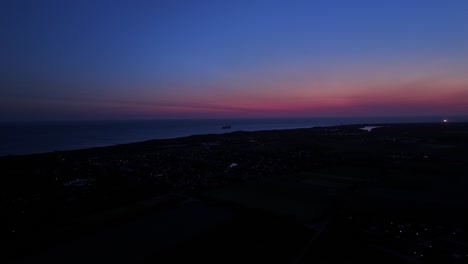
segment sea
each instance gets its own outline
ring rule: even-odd
[[[336,117],[318,118],[265,118],[223,119],[148,120],[128,121],[86,121],[18,122],[0,123],[0,156],[32,154],[106,146],[158,139],[174,138],[192,135],[229,133],[236,131],[253,131],[281,129],[307,128],[321,126],[328,126],[352,124],[412,123],[417,122],[443,122],[444,118],[451,122],[468,122],[468,117]]]

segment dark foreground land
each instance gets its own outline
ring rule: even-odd
[[[357,125],[276,131],[238,132],[219,135],[196,136],[74,151],[0,158],[2,215],[0,224],[1,258],[16,263],[157,263],[195,261],[223,263],[253,262],[272,263],[410,263],[468,263],[468,123],[435,123],[431,124],[386,124],[369,132]]]

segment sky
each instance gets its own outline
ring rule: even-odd
[[[468,1],[464,0],[342,0],[306,1],[284,0],[158,0],[151,1],[63,0],[1,0],[0,8],[0,121],[29,120],[143,119],[162,118],[287,117],[358,116],[393,116],[468,115]]]

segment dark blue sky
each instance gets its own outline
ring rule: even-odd
[[[0,120],[92,119],[235,116],[317,115],[412,114],[468,114],[468,14],[468,1],[274,1],[202,1],[21,1],[0,2],[1,49],[0,54]]]

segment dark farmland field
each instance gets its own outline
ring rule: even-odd
[[[212,262],[267,261],[271,262],[322,263],[373,261],[384,263],[466,263],[468,259],[468,191],[468,123],[428,123],[424,124],[371,124],[205,135],[63,152],[0,158],[2,172],[1,203],[3,214],[1,229],[6,261],[15,262],[100,262],[105,261],[150,263],[167,260],[172,261],[196,260]],[[366,125],[378,126],[370,131],[361,130]]]

